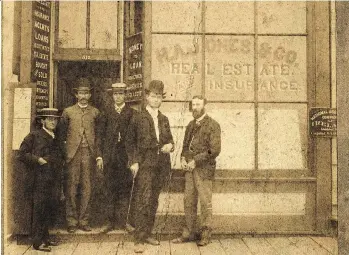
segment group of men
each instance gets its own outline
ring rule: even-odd
[[[108,223],[103,232],[110,231],[120,224],[135,235],[135,253],[143,253],[146,244],[159,245],[159,241],[151,236],[161,190],[170,180],[171,165],[170,154],[175,148],[168,118],[158,110],[165,96],[163,81],[152,80],[146,90],[146,105],[139,112],[129,107],[125,102],[126,85],[122,83],[113,84],[109,90],[115,104],[102,113],[89,104],[92,88],[87,78],[80,78],[74,88],[77,104],[64,109],[62,116],[58,116],[58,110],[53,108],[42,109],[38,116],[42,124],[42,129],[30,133],[24,140],[20,148],[20,158],[35,170],[36,179],[34,191],[33,230],[33,247],[38,250],[50,251],[52,246],[56,244],[48,237],[48,220],[46,216],[49,205],[53,169],[59,167],[59,162],[64,159],[66,172],[66,219],[69,233],[73,233],[78,229],[91,232],[89,218],[91,203],[91,187],[96,174],[103,172],[105,177],[108,203],[112,207],[108,214]],[[219,155],[221,148],[221,132],[219,124],[205,113],[206,99],[201,96],[194,96],[191,102],[194,119],[186,127],[181,157],[181,166],[185,174],[184,208],[186,223],[181,236],[171,241],[175,243],[198,241],[198,245],[207,245],[210,241],[212,218],[212,183],[216,166],[215,158]],[[200,199],[202,219],[200,233],[196,226],[198,199]],[[123,210],[126,214],[119,214]]]

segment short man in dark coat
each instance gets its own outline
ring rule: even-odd
[[[212,187],[216,166],[216,157],[220,154],[221,148],[221,129],[219,124],[205,112],[206,99],[201,96],[194,96],[192,100],[192,112],[194,119],[188,125],[186,129],[181,157],[181,168],[186,171],[185,176],[184,206],[186,225],[180,238],[172,240],[173,243],[179,243],[193,241],[197,238],[196,226],[198,198],[200,199],[201,209],[201,237],[198,243],[199,246],[205,246],[210,242],[212,218]]]
[[[19,159],[25,163],[33,172],[34,176],[33,191],[33,206],[32,225],[33,245],[34,249],[47,252],[52,251],[50,247],[58,244],[50,239],[49,236],[50,212],[51,213],[54,195],[54,182],[60,180],[55,180],[56,173],[60,170],[63,164],[63,157],[57,140],[54,132],[59,118],[58,110],[54,108],[42,108],[37,116],[40,120],[42,124],[42,128],[38,130],[33,131],[24,138],[19,150]]]
[[[134,207],[135,241],[135,252],[140,253],[144,252],[144,243],[148,243],[154,245],[159,245],[159,241],[155,239],[151,238],[151,232],[154,224],[156,212],[158,207],[158,201],[161,190],[169,176],[171,168],[170,155],[174,148],[173,138],[170,129],[168,118],[159,111],[164,95],[164,85],[162,81],[156,80],[152,80],[146,92],[146,99],[147,103],[146,107],[133,117],[126,139],[126,146],[130,168],[135,177],[134,199],[135,199]]]
[[[105,168],[105,183],[107,203],[108,225],[101,231],[106,233],[114,229],[117,225],[121,226],[125,226],[127,217],[126,213],[128,210],[130,199],[133,176],[127,165],[128,159],[125,147],[125,137],[131,120],[136,111],[130,107],[125,102],[126,84],[122,83],[114,83],[108,91],[113,97],[114,104],[105,111],[104,116],[104,121],[105,129],[103,137],[103,157]]]

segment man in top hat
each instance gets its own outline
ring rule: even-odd
[[[162,81],[156,80],[152,80],[146,92],[146,99],[147,105],[142,111],[134,116],[131,122],[126,139],[126,148],[128,156],[130,168],[135,178],[134,197],[135,251],[139,253],[144,252],[144,243],[149,243],[153,245],[159,245],[159,241],[155,239],[151,238],[151,232],[154,224],[156,211],[157,211],[159,194],[169,175],[171,169],[170,154],[174,149],[174,144],[169,123],[168,118],[158,111],[164,97],[164,85]]]
[[[101,119],[101,115],[99,110],[88,104],[91,97],[91,87],[88,78],[81,78],[77,80],[77,85],[74,89],[77,100],[76,104],[65,109],[62,114],[62,119],[60,127],[60,139],[64,142],[65,146],[67,178],[66,189],[66,217],[69,233],[73,233],[79,228],[84,231],[91,231],[89,224],[90,203],[91,193],[91,183],[95,173],[96,164],[99,171],[103,171],[103,164],[101,148],[101,135],[99,125]],[[79,201],[77,199],[77,194],[78,188],[80,188]]]
[[[19,151],[18,158],[25,163],[34,176],[33,191],[32,231],[33,239],[33,249],[50,252],[51,250],[50,246],[58,245],[57,243],[49,239],[49,233],[50,215],[52,208],[54,195],[53,197],[55,177],[63,164],[63,159],[61,151],[54,132],[59,118],[58,110],[54,108],[44,108],[39,111],[37,116],[42,124],[42,128],[31,132],[26,136],[21,144]]]
[[[194,119],[188,125],[185,132],[181,157],[181,165],[183,170],[186,171],[185,176],[184,206],[186,225],[180,238],[172,240],[173,243],[179,243],[193,241],[197,238],[196,228],[197,210],[198,199],[200,199],[201,209],[201,236],[198,245],[203,246],[207,245],[210,241],[212,217],[212,182],[214,178],[216,163],[216,158],[219,154],[221,150],[221,132],[220,125],[205,112],[206,99],[201,96],[194,96],[192,100],[192,112]]]
[[[103,158],[105,169],[105,181],[108,219],[109,221],[107,226],[101,231],[106,233],[114,229],[117,225],[121,226],[125,226],[126,222],[128,206],[132,184],[132,174],[127,166],[128,160],[125,147],[125,141],[126,133],[132,118],[136,111],[125,104],[126,83],[116,83],[111,85],[111,88],[107,90],[112,96],[114,104],[109,107],[105,112],[104,122],[105,128],[103,146]]]

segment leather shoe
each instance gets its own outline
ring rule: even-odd
[[[68,226],[68,230],[67,228],[68,233],[75,233],[77,231],[77,227],[75,226]]]
[[[46,245],[46,244],[43,243],[38,246],[34,245],[33,244],[33,248],[36,250],[47,252],[51,252],[51,248]]]
[[[205,246],[210,243],[211,233],[212,232],[208,229],[204,229],[201,234],[201,240],[196,244],[199,246]]]
[[[182,243],[191,242],[195,240],[194,238],[186,237],[179,237],[177,238],[176,238],[170,241],[173,243],[176,244]]]
[[[126,222],[125,228],[127,232],[131,233],[135,231],[135,229],[131,224],[127,223]]]
[[[113,226],[115,225],[109,224],[108,225],[102,228],[101,233],[107,233],[113,230],[114,230],[115,227]]]
[[[142,243],[136,243],[134,248],[134,252],[137,253],[143,253],[145,250],[145,245]]]
[[[59,242],[57,241],[51,240],[49,240],[45,242],[45,245],[48,246],[58,246],[59,244]]]
[[[160,245],[160,242],[157,240],[151,237],[149,237],[145,240],[148,244],[155,245]]]
[[[91,227],[88,225],[83,225],[79,226],[80,229],[85,232],[89,232],[92,231]]]

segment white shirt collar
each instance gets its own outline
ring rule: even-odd
[[[43,126],[43,128],[54,140],[55,136],[54,133],[51,131],[45,128],[45,126]]]
[[[196,119],[196,123],[197,123],[203,120],[203,118],[208,114],[204,113],[200,118]]]
[[[157,117],[159,112],[158,108],[153,109],[153,108],[148,105],[147,104],[146,109],[150,114],[152,117]]]
[[[78,103],[78,106],[83,109],[86,108],[87,108],[88,104],[83,106],[84,105],[82,105]]]
[[[121,110],[125,107],[125,103],[123,103],[120,107],[115,104],[114,103],[115,109],[120,109]]]

